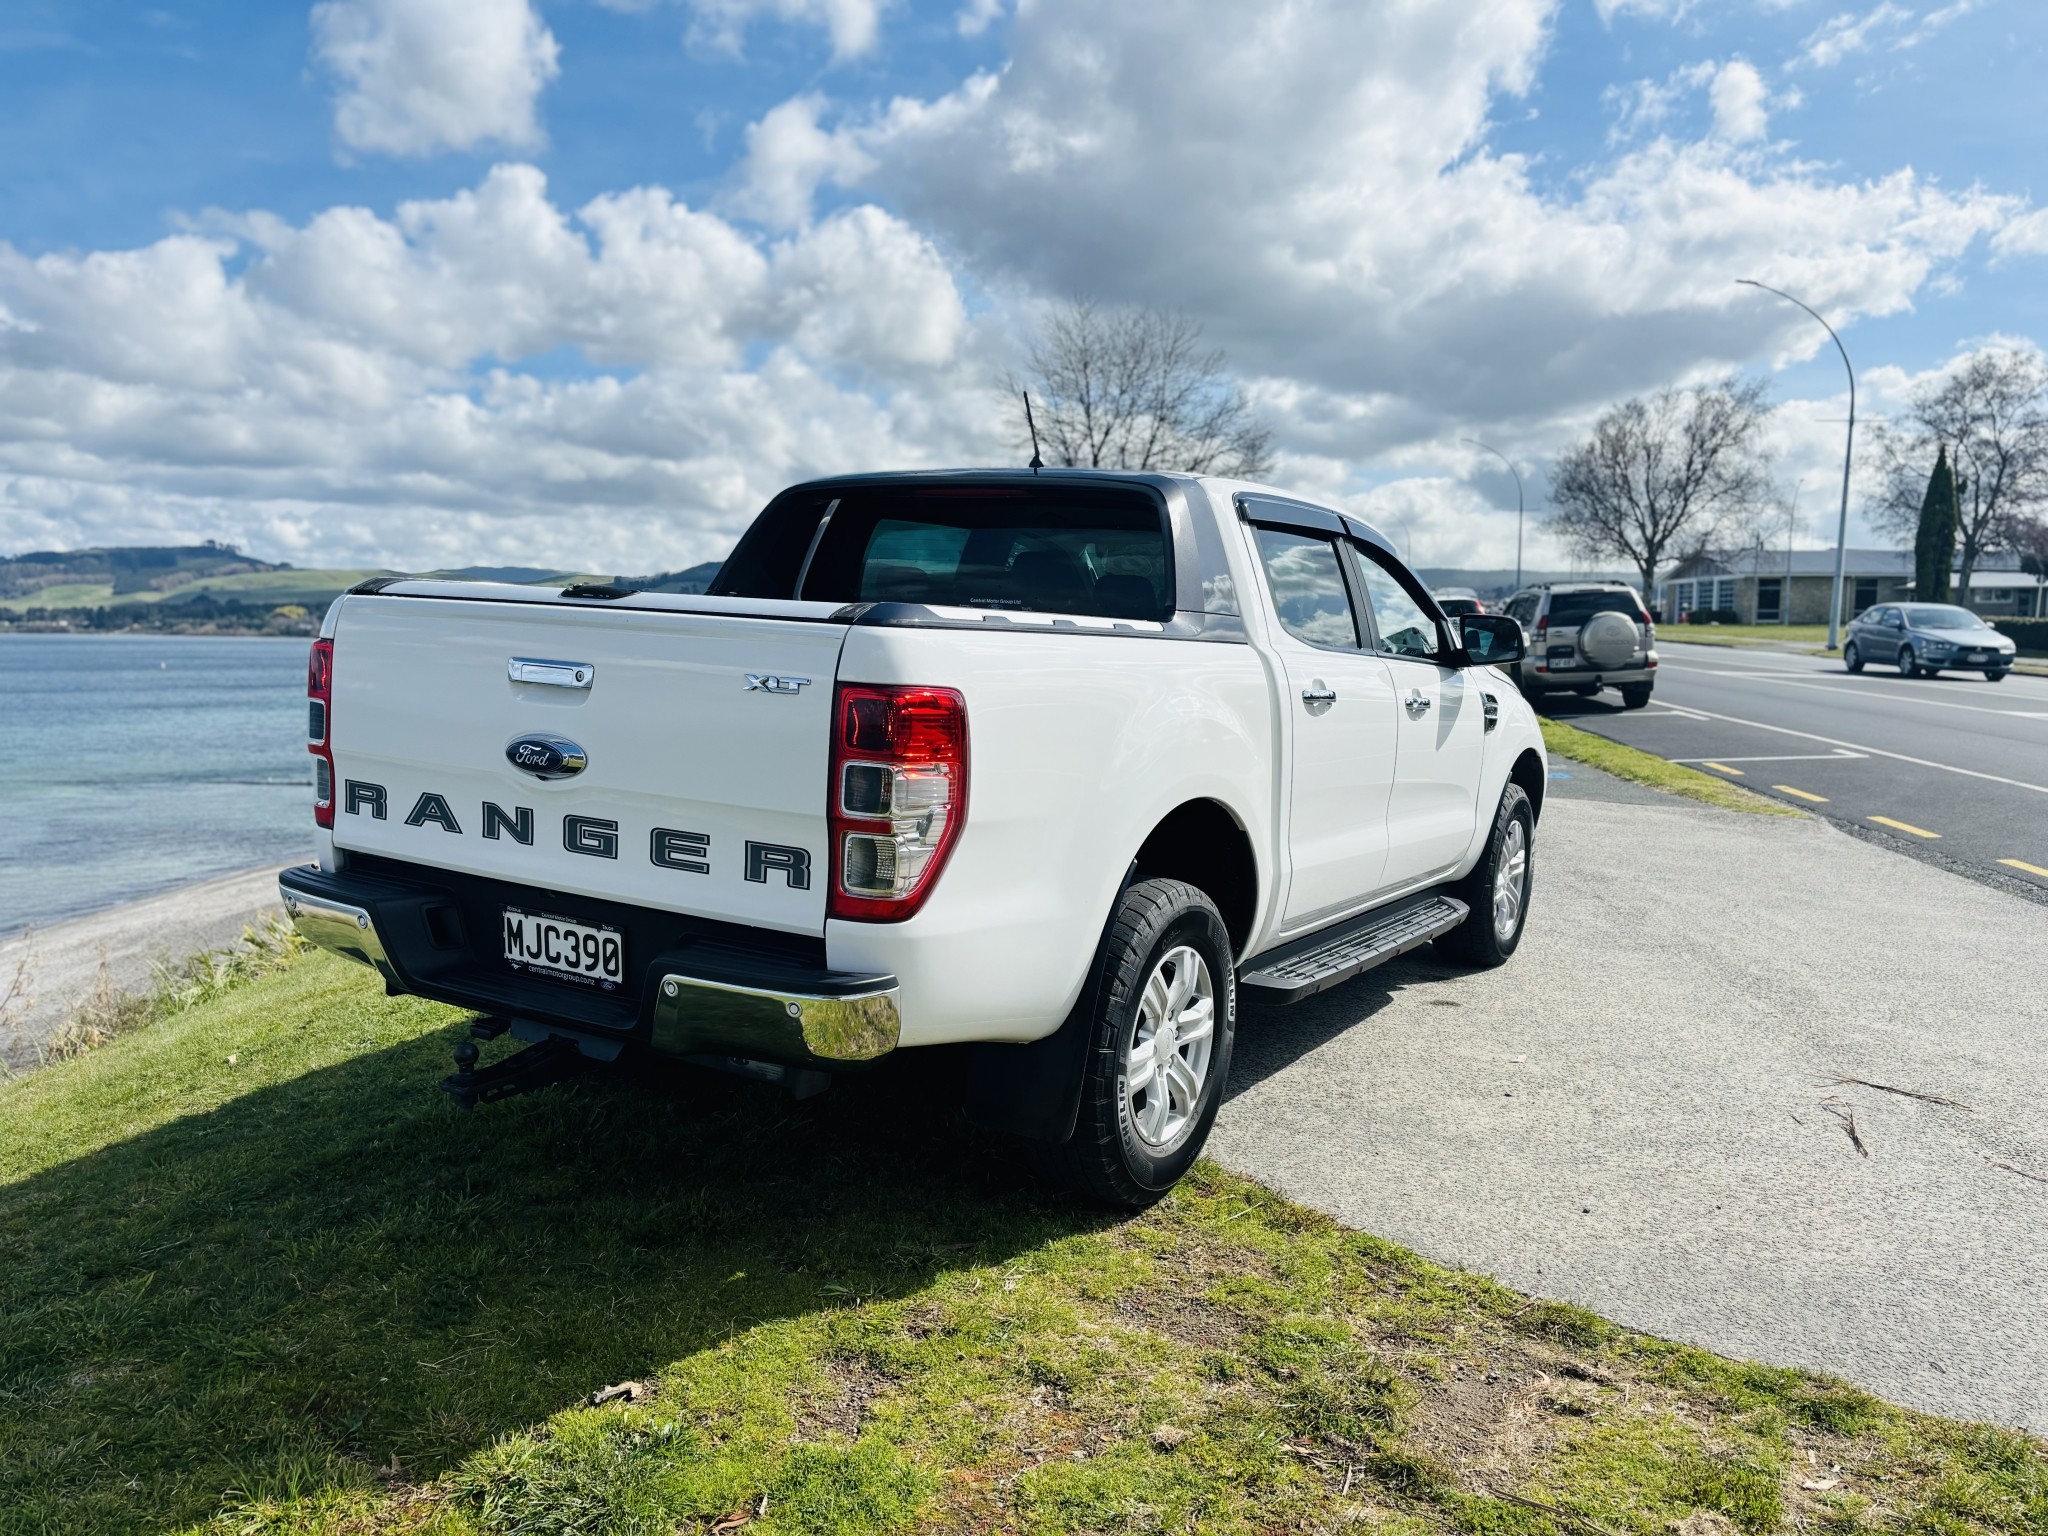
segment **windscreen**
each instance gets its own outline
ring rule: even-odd
[[[1171,574],[1166,523],[1158,506],[1142,496],[992,490],[902,490],[849,495],[836,505],[802,581],[802,599],[840,602],[894,602],[1161,621],[1171,613]]]
[[[1945,630],[1989,628],[1976,614],[1960,607],[1944,606],[1916,606],[1905,610],[1910,624],[1915,628]]]
[[[1597,613],[1614,612],[1625,614],[1633,620],[1640,620],[1639,606],[1631,592],[1618,590],[1558,593],[1552,595],[1548,615],[1551,625],[1570,627]]]

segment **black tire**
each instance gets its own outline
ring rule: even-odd
[[[1516,682],[1518,690],[1532,706],[1539,705],[1549,690],[1532,683],[1526,669],[1517,669]]]
[[[1497,967],[1513,955],[1525,931],[1534,874],[1534,813],[1529,797],[1518,784],[1510,782],[1503,790],[1486,846],[1473,870],[1449,890],[1472,909],[1463,924],[1434,940],[1440,957],[1457,964],[1480,968]],[[1511,932],[1503,936],[1496,925],[1494,903],[1496,879],[1514,826],[1520,826],[1524,855],[1520,900]]]
[[[1920,669],[1915,661],[1913,652],[1910,646],[1903,646],[1899,651],[1896,664],[1900,677],[1910,679],[1920,675]]]
[[[1576,696],[1584,698],[1590,698],[1595,696],[1601,691],[1599,685],[1579,685],[1569,690]]]
[[[1989,682],[2001,682],[2008,674],[2006,670],[1987,670],[1984,675]]]
[[[1621,685],[1620,689],[1624,710],[1634,710],[1644,708],[1650,702],[1653,691],[1653,684]]]
[[[1061,1144],[1026,1143],[1027,1152],[1042,1173],[1093,1202],[1123,1210],[1143,1210],[1165,1195],[1200,1155],[1222,1099],[1234,1042],[1236,995],[1233,945],[1218,909],[1204,892],[1180,880],[1150,879],[1132,884],[1121,896],[1082,996],[1090,1032],[1078,1115],[1072,1135]],[[1171,951],[1184,946],[1196,951],[1206,966],[1215,1002],[1208,1068],[1185,1128],[1163,1148],[1148,1143],[1135,1124],[1126,1084],[1131,1044],[1140,1020],[1144,989]]]
[[[1845,647],[1843,657],[1845,668],[1849,673],[1859,673],[1863,671],[1865,663],[1855,642],[1851,641]]]

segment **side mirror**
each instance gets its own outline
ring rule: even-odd
[[[1469,665],[1503,665],[1522,659],[1526,652],[1524,632],[1517,619],[1505,614],[1473,614],[1456,621],[1459,628],[1465,663]]]

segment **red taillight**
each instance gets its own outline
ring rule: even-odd
[[[832,871],[827,913],[832,917],[862,921],[900,921],[914,914],[930,894],[965,821],[968,783],[967,711],[961,693],[943,688],[841,684],[835,694],[829,805]]]
[[[1549,625],[1549,617],[1547,613],[1538,618],[1535,627],[1535,633],[1539,636],[1546,634]]]
[[[315,761],[315,824],[324,828],[333,828],[335,813],[334,767],[331,752],[331,727],[333,646],[331,640],[319,639],[312,644],[308,661],[308,747]]]

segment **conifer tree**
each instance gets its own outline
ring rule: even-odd
[[[1957,486],[1944,444],[1923,496],[1915,542],[1915,577],[1914,596],[1917,601],[1944,602],[1949,600],[1958,508]]]

